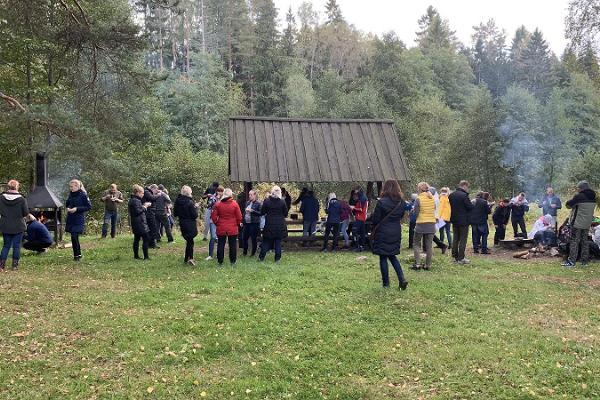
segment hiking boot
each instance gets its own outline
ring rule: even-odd
[[[6,260],[0,260],[0,272],[3,272],[6,264]]]
[[[475,249],[472,251],[476,254],[479,254],[480,253],[479,249]]]
[[[442,245],[441,247],[441,251],[442,255],[445,255],[447,251],[449,246],[447,245]]]
[[[17,260],[13,259],[12,264],[11,270],[15,271],[19,269],[18,268],[19,260]]]
[[[574,263],[567,259],[566,261],[561,264],[561,266],[567,268],[571,268],[575,267],[575,263]]]
[[[408,281],[404,280],[404,281],[399,282],[399,286],[401,290],[406,290],[408,285]]]
[[[481,251],[481,254],[488,255],[492,254],[491,253],[488,249],[485,249]]]

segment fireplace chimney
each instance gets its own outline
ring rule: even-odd
[[[36,173],[36,184],[32,191],[27,198],[29,208],[34,213],[43,214],[47,219],[46,225],[48,229],[54,231],[54,241],[57,243],[62,240],[62,210],[63,204],[53,192],[47,186],[48,181],[47,158],[45,153],[37,153],[35,169]]]

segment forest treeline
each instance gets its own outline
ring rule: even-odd
[[[548,183],[564,189],[583,177],[600,186],[600,71],[597,52],[598,0],[572,0],[565,28],[571,42],[562,55],[553,54],[541,30],[524,26],[508,34],[491,19],[473,27],[471,43],[460,43],[449,21],[433,7],[424,8],[415,42],[405,43],[392,31],[379,36],[362,32],[348,21],[336,0],[330,0],[321,13],[307,0],[297,9],[288,9],[283,25],[278,23],[278,12],[272,0],[0,0],[0,159],[0,181],[15,177],[28,185],[32,180],[32,153],[44,150],[50,154],[53,185],[62,185],[72,177],[80,177],[90,188],[105,188],[109,183],[160,182],[172,188],[187,182],[197,191],[213,180],[227,181],[227,117],[242,114],[265,116],[343,118],[392,118],[409,161],[412,181],[449,185],[468,178],[474,186],[502,195],[521,190],[536,192]]]

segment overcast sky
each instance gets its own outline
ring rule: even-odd
[[[451,27],[462,42],[471,45],[472,26],[493,18],[498,26],[507,32],[507,45],[511,41],[518,26],[525,25],[528,30],[532,31],[537,27],[541,30],[553,51],[560,57],[567,43],[564,37],[564,21],[567,14],[568,0],[366,0],[337,0],[345,19],[362,31],[378,34],[392,30],[409,46],[413,47],[418,18],[425,13],[427,6],[432,5],[437,8],[443,18],[449,20]],[[303,0],[273,0],[279,9],[281,24],[290,5],[295,12]],[[327,0],[311,0],[315,10],[321,13],[322,22]]]

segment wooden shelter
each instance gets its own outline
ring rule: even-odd
[[[405,181],[409,179],[407,163],[391,120],[355,120],[307,119],[252,117],[234,117],[229,120],[229,174],[232,182],[244,182],[245,191],[249,190],[254,182],[367,182],[367,192],[373,192],[373,183],[377,182],[379,189],[383,181],[390,179]]]

